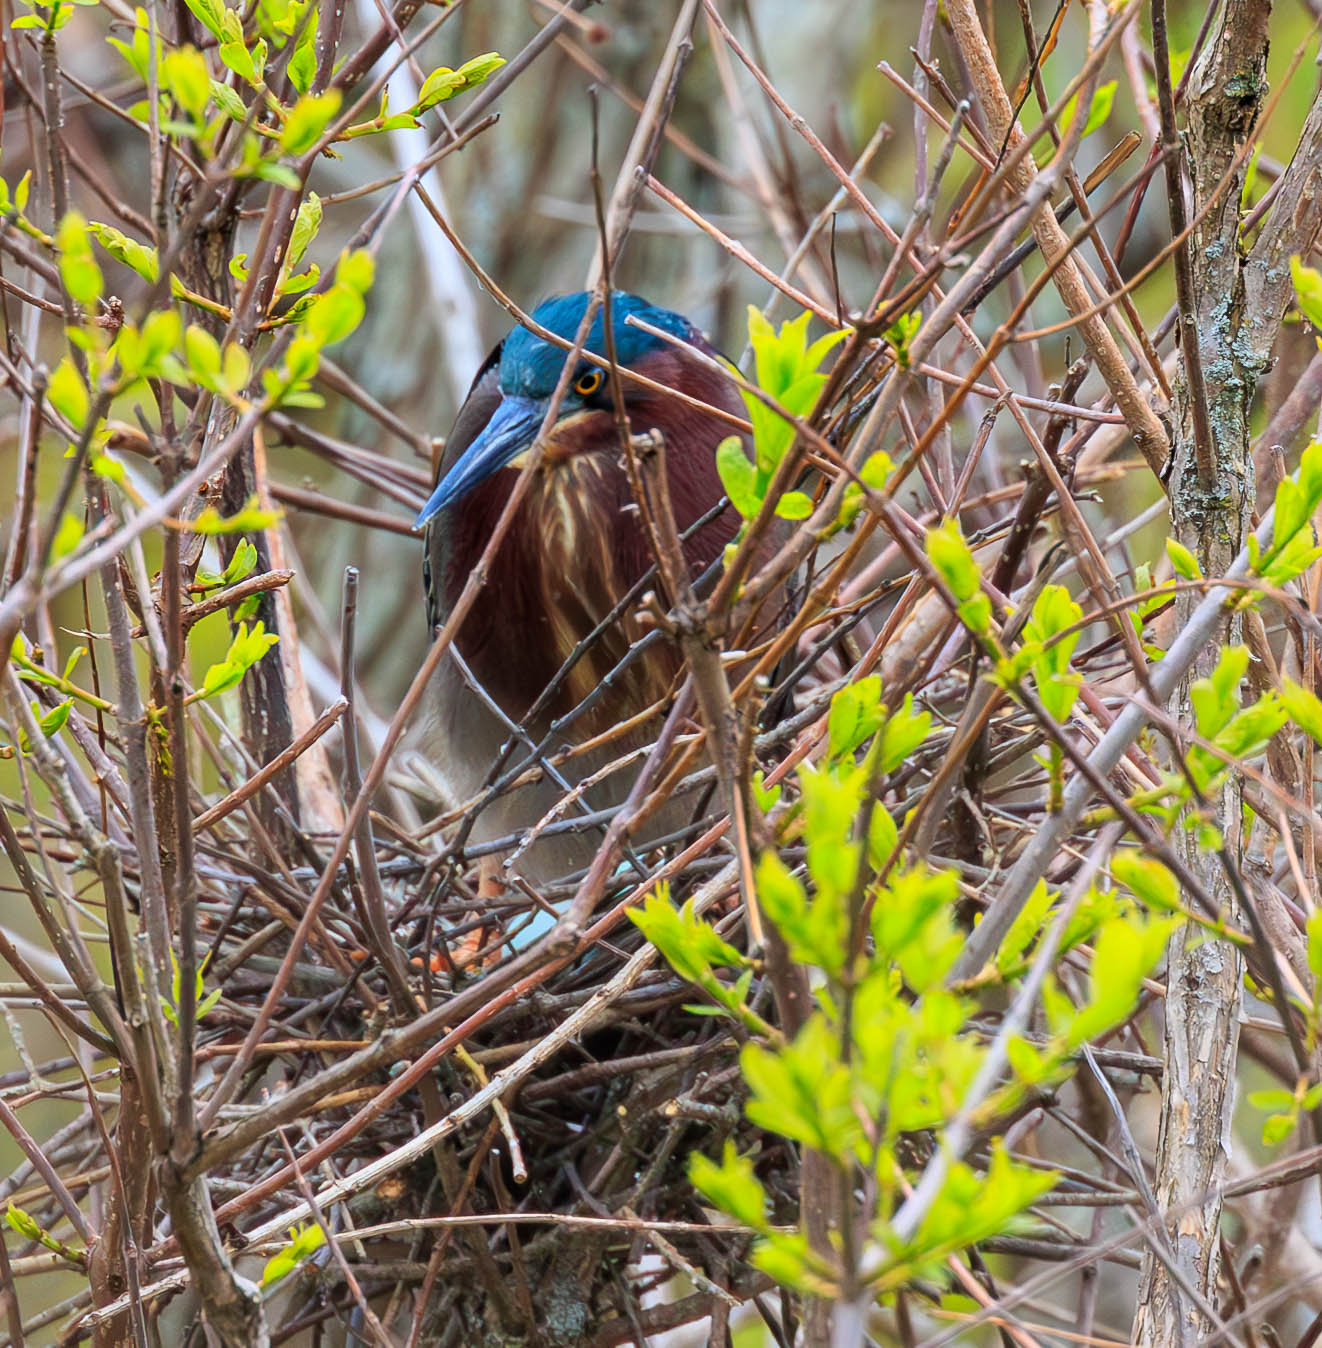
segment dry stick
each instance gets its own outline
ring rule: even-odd
[[[659,954],[652,945],[643,945],[607,983],[597,989],[589,999],[512,1064],[501,1071],[453,1111],[394,1150],[341,1179],[326,1184],[315,1193],[315,1201],[324,1208],[372,1186],[424,1154],[436,1142],[450,1136],[550,1060],[566,1044],[588,1032],[607,1008],[635,985]],[[695,916],[704,913],[737,881],[737,866],[731,861],[691,899]],[[249,1244],[280,1237],[290,1224],[303,1219],[311,1211],[307,1203],[302,1201],[245,1234]],[[169,1274],[141,1291],[144,1300],[187,1285],[190,1275],[186,1268]],[[84,1323],[97,1324],[126,1308],[122,1300],[92,1312]],[[306,1167],[324,1154],[325,1142],[302,1162]],[[450,1037],[459,1037],[461,1026]]]
[[[79,583],[126,548],[130,542],[179,512],[195,491],[239,449],[265,411],[257,405],[244,413],[229,434],[212,450],[200,458],[198,464],[171,488],[142,510],[136,512],[130,521],[91,547],[75,553],[44,575],[39,591],[34,586],[27,603],[19,608],[20,615],[38,602],[49,602],[66,589]],[[0,618],[0,640],[6,639],[4,623]],[[6,598],[4,609],[10,606],[11,595]],[[89,435],[93,419],[89,418]]]
[[[340,1247],[336,1234],[342,1234],[348,1239],[354,1239],[354,1232],[336,1233],[330,1229],[290,1143],[282,1130],[279,1135],[282,1146],[292,1170],[297,1191],[322,1234],[323,1239],[364,1320],[380,1348],[394,1348],[394,1343],[368,1302],[348,1260]]]
[[[116,845],[94,825],[69,786],[65,765],[45,739],[9,665],[2,673],[13,711],[29,742],[31,757],[41,777],[56,798],[74,834],[91,859],[103,887],[108,926],[121,961],[116,980],[128,1013],[127,1025],[96,971],[71,912],[66,908],[67,931],[41,900],[41,881],[28,889],[53,945],[87,1001],[121,1046],[121,1061],[140,1076],[154,1144],[163,1152],[167,1142],[167,1114],[157,1086],[156,1043],[144,998],[128,916],[128,904],[121,858]],[[5,810],[0,810],[0,837],[19,877],[32,874]]]
[[[1151,464],[1164,464],[1170,455],[1166,431],[1141,392],[1104,320],[1097,314],[1078,322],[1080,333],[1119,408],[1124,412],[1136,443]],[[971,78],[995,139],[1016,147],[1026,139],[1014,121],[1011,106],[972,0],[950,0],[947,9],[953,37],[968,66]],[[1093,306],[1076,264],[1068,255],[1069,240],[1045,200],[1035,212],[1031,225],[1047,266],[1058,264],[1052,278],[1066,308],[1074,315],[1086,313]],[[1010,186],[1021,193],[1028,189],[1038,172],[1027,156],[1009,176]],[[1129,22],[1138,11],[1132,4],[1118,22]]]
[[[116,1045],[90,1025],[83,1023],[72,1011],[64,998],[54,992],[39,972],[30,965],[21,952],[12,942],[4,929],[0,927],[0,957],[9,965],[47,1011],[57,1020],[99,1052],[111,1056],[116,1054]]]
[[[414,516],[393,514],[327,496],[322,493],[289,486],[283,482],[273,481],[269,484],[273,499],[296,510],[320,515],[370,529],[415,538],[413,523]]]
[[[347,398],[374,420],[390,431],[425,460],[429,459],[432,448],[431,437],[422,432],[413,430],[390,409],[384,406],[345,371],[328,357],[322,354],[317,374],[318,382]]]
[[[1168,207],[1172,234],[1178,241],[1174,261],[1179,331],[1179,346],[1188,386],[1197,470],[1202,483],[1210,489],[1216,476],[1216,453],[1213,446],[1206,380],[1204,375],[1192,271],[1191,242],[1186,233],[1187,218],[1183,172],[1184,144],[1176,128],[1174,99],[1171,86],[1165,0],[1151,0],[1151,17],[1154,61],[1164,149]]]
[[[1094,1246],[1054,1269],[1045,1270],[1001,1297],[1002,1306],[1006,1309],[1025,1303],[1068,1275],[1099,1259],[1109,1257],[1131,1241],[1149,1235],[1150,1223],[1145,1222],[1121,1233],[1099,1246]],[[1223,1198],[1229,1198],[1316,1177],[1322,1157],[1322,1147],[1314,1147],[1268,1164],[1251,1177],[1224,1185],[1218,1191]],[[971,1317],[962,1324],[922,1341],[918,1348],[944,1348],[967,1331],[989,1321],[992,1307]],[[1207,1338],[1206,1343],[1220,1342],[1228,1325]]]
[[[43,1179],[49,1191],[55,1198],[76,1232],[84,1242],[90,1244],[95,1238],[84,1216],[42,1149],[29,1134],[4,1098],[0,1095],[0,1120]]]
[[[1190,387],[1172,485],[1175,536],[1196,551],[1202,570],[1218,574],[1247,525],[1253,488],[1242,469],[1249,447],[1248,400],[1268,359],[1284,309],[1251,294],[1250,278],[1279,230],[1279,211],[1257,246],[1244,255],[1238,193],[1231,192],[1197,232],[1203,256],[1200,276],[1181,297],[1181,348]],[[1242,964],[1237,949],[1187,942],[1187,931],[1175,934],[1169,949],[1164,1037],[1166,1058],[1155,1184],[1164,1204],[1176,1206],[1211,1187],[1222,1173],[1232,1112]],[[1225,164],[1238,165],[1257,137],[1269,34],[1269,0],[1253,0],[1223,9],[1214,36],[1194,75],[1188,118],[1194,193]],[[1176,1291],[1174,1270],[1158,1268],[1149,1254],[1138,1293],[1133,1334],[1136,1343],[1163,1344],[1192,1330],[1202,1339],[1211,1326],[1205,1313],[1189,1316]],[[1180,1271],[1211,1296],[1216,1286],[1221,1202],[1213,1200],[1187,1215],[1173,1230]],[[1231,911],[1238,900],[1257,940],[1262,932],[1238,869],[1239,829],[1231,827],[1232,842],[1204,852],[1185,834],[1189,863]],[[1232,772],[1215,791],[1194,790],[1190,807],[1196,813],[1215,800],[1217,817],[1226,822],[1240,819],[1243,782]],[[1198,366],[1191,367],[1191,340],[1216,364],[1215,440],[1200,421]],[[1296,225],[1316,229],[1316,202],[1301,202]],[[1178,692],[1178,716],[1192,720],[1191,689],[1184,682]],[[1163,10],[1153,4],[1154,58]],[[1190,673],[1207,673],[1213,664],[1209,654]],[[1308,135],[1303,136],[1295,163],[1307,154]],[[1287,1004],[1276,1005],[1282,1018],[1294,1014]],[[1267,265],[1283,270],[1279,256]]]
[[[119,1013],[110,990],[103,982],[75,924],[71,922],[67,932],[46,900],[44,882],[32,867],[5,808],[0,807],[0,843],[20,884],[31,900],[37,919],[61,963],[70,975],[87,1005],[107,1028],[115,1045],[115,1054],[123,1060],[130,1061],[134,1055],[128,1029]]]
[[[833,327],[838,325],[837,314],[816,301],[759,261],[744,245],[729,236],[699,214],[657,179],[649,174],[645,181],[646,187],[682,215],[707,233],[728,253],[802,308],[810,311]]]
[[[392,1064],[439,1029],[443,1036],[377,1094],[372,1104],[350,1120],[326,1143],[328,1151],[358,1132],[368,1121],[430,1072],[454,1044],[463,1042],[496,1011],[526,996],[615,927],[627,912],[654,884],[679,874],[694,858],[706,854],[728,829],[728,820],[721,820],[660,869],[649,884],[634,889],[594,922],[565,956],[539,964],[537,950],[529,951],[471,987],[397,1031],[386,1032],[368,1048],[292,1090],[265,1111],[240,1121],[207,1147],[194,1164],[199,1172],[225,1161],[281,1123],[294,1118],[329,1092],[358,1079],[363,1073]],[[607,848],[602,848],[579,889],[594,902],[613,865]],[[248,1207],[253,1199],[278,1190],[284,1177],[276,1175],[240,1201],[229,1204],[217,1215],[225,1220]],[[806,741],[767,778],[773,786],[812,748]],[[668,724],[676,727],[689,712],[689,694],[682,690]],[[621,831],[633,802],[627,800],[617,817]],[[667,750],[660,740],[653,754],[658,760]],[[671,732],[663,727],[662,740]],[[633,794],[642,792],[637,782]]]
[[[21,1311],[13,1267],[8,1254],[6,1243],[0,1239],[0,1302],[3,1306],[10,1336],[11,1348],[26,1348]]]
[[[813,516],[749,587],[749,594],[763,597],[812,551],[818,534],[834,517],[843,483],[837,480]],[[727,603],[742,580],[754,547],[772,519],[774,504],[799,468],[799,455],[791,451],[780,463],[764,502],[731,566],[727,569],[710,604],[714,610]],[[775,104],[809,142],[867,215],[892,242],[898,238],[816,137],[788,107],[755,64],[742,51],[708,1],[708,10],[725,40],[743,60]],[[1016,235],[1025,204],[1042,205],[1051,186],[1050,174],[1039,176],[973,265],[950,292],[967,299],[978,287],[969,284],[971,276],[985,282],[987,258],[1003,255],[1007,247],[1001,236],[1012,223]],[[896,373],[875,404],[846,464],[855,471],[866,448],[877,440],[904,389]],[[911,359],[920,360],[958,317],[960,310],[949,311],[949,294],[911,344]],[[1091,53],[1081,77],[1070,85],[1081,84],[1092,78],[1117,29]],[[1016,149],[1004,160],[998,175],[1007,173],[1028,153],[1030,138],[1022,136]],[[903,463],[890,488],[893,492],[916,461],[912,455]],[[1069,258],[1067,249],[1043,275],[1042,284]],[[836,368],[847,367],[853,355],[855,342],[852,338]],[[990,363],[994,351],[981,356],[975,375]],[[962,392],[948,405],[953,412]],[[935,433],[942,423],[937,422],[928,435]],[[796,421],[796,430],[803,434],[803,426]]]
[[[40,365],[32,371],[32,393],[24,393],[20,435],[18,443],[18,468],[17,499],[3,580],[4,590],[9,591],[26,568],[28,552],[35,549],[37,542],[32,527],[35,516],[42,408],[48,379],[45,367]],[[28,312],[29,328],[28,350],[36,350],[38,312],[34,309]]]
[[[974,976],[992,956],[1055,853],[1071,833],[1092,798],[1094,787],[1084,776],[1076,775],[1066,790],[1060,812],[1046,818],[1021,855],[951,969],[950,982],[958,982]],[[1154,700],[1163,701],[1168,698],[1204,647],[1216,637],[1227,602],[1237,592],[1231,585],[1213,584],[1161,661],[1152,669],[1150,680]],[[1090,769],[1099,776],[1108,776],[1149,721],[1146,708],[1129,700],[1087,759]],[[1226,573],[1230,581],[1250,574],[1248,551],[1242,550]],[[1256,535],[1264,550],[1270,547],[1273,511],[1268,511]]]
[[[832,221],[849,194],[841,184],[814,218],[782,268],[776,285],[763,306],[763,316],[769,320],[773,317],[780,294],[780,285],[788,283],[797,270],[823,228]],[[891,135],[891,128],[883,121],[879,123],[864,148],[849,169],[850,179],[856,179],[865,172],[878,151]],[[746,347],[738,363],[741,368],[745,368],[752,344]]]
[[[376,958],[385,974],[391,990],[391,998],[398,1012],[405,1012],[413,1006],[401,952],[393,937],[377,862],[369,809],[363,812],[355,831],[355,851],[361,882],[364,927]],[[362,791],[355,698],[355,640],[359,573],[354,566],[345,567],[342,602],[341,673],[341,700],[345,712],[343,720],[344,792],[346,803],[354,805]]]
[[[1009,247],[1040,198],[1045,199],[1051,184],[1040,176],[939,305],[913,338],[910,349],[913,365],[926,359],[954,322],[965,297],[975,289]],[[747,582],[744,596],[752,606],[766,598],[814,549],[821,534],[834,524],[849,476],[842,474],[831,484],[812,515],[759,574]],[[854,475],[871,449],[876,447],[903,393],[909,374],[896,366],[854,439],[844,461]],[[767,496],[747,532],[750,537],[770,526],[780,493],[790,485],[794,455],[787,454],[773,477]],[[713,608],[730,600],[742,579],[749,554],[741,567],[738,556],[724,574],[710,603]],[[912,461],[906,458],[887,485],[891,493],[898,489]],[[743,557],[746,543],[739,550]]]
[[[307,730],[232,792],[193,820],[191,825],[193,833],[198,833],[214,825],[252,797],[270,781],[331,729],[345,711],[349,704],[346,698],[342,696],[323,711]]]
[[[147,961],[155,982],[148,995],[147,1006],[159,1038],[160,1064],[167,1093],[176,1085],[176,1066],[169,1037],[165,1032],[160,1000],[171,989],[170,924],[161,865],[147,753],[148,723],[138,684],[138,674],[127,609],[116,560],[107,559],[100,571],[116,674],[117,718],[121,731],[134,844],[137,853],[141,891],[141,916],[146,938]],[[109,514],[102,487],[88,493],[95,503],[94,511],[103,517]],[[121,951],[124,959],[137,959],[136,950]]]
[[[1234,155],[1221,178],[1207,195],[1182,235],[1173,239],[1155,254],[1124,283],[1122,293],[1133,293],[1174,254],[1179,244],[1210,216],[1251,154],[1275,112],[1302,58],[1305,44],[1301,44],[1293,53],[1285,77],[1273,91],[1250,133],[1244,135],[1242,148]],[[1260,212],[1271,198],[1273,217],[1280,214],[1279,197],[1293,177],[1291,210],[1298,210],[1306,196],[1298,178],[1317,172],[1319,151],[1317,122],[1322,105],[1315,98],[1294,156],[1285,172],[1250,215],[1256,226]],[[1013,340],[1019,343],[1037,341],[1046,336],[1075,327],[1081,320],[1104,314],[1120,297],[1120,291],[1103,298],[1086,310],[1060,322],[1016,334]],[[1288,292],[1292,285],[1287,268],[1273,268],[1270,273],[1271,289]],[[1314,231],[1309,230],[1304,239],[1295,239],[1295,252],[1311,244]],[[1260,258],[1266,251],[1261,235],[1252,250]],[[1143,170],[1145,174],[1155,169],[1155,156]],[[1304,222],[1296,217],[1290,222],[1298,228]],[[1307,150],[1301,162],[1300,149]],[[1212,6],[1208,14],[1219,12]],[[1168,317],[1173,323],[1175,310]],[[1313,31],[1322,24],[1321,18]]]
[[[557,46],[587,73],[593,82],[614,95],[637,116],[642,114],[645,104],[629,89],[615,80],[609,71],[580,46],[578,40],[559,36]],[[736,175],[683,132],[667,122],[662,129],[662,134],[669,143],[711,177],[737,189],[741,184]]]
[[[787,257],[793,253],[796,241],[793,214],[784,199],[792,195],[792,185],[788,180],[792,170],[789,160],[784,158],[780,183],[772,172],[750,111],[736,81],[727,49],[730,45],[728,31],[713,17],[713,6],[708,2],[706,20],[709,50],[724,97],[727,113],[727,122],[732,128],[734,140],[741,150],[749,182],[744,192],[754,200],[759,216],[764,219]],[[818,268],[812,267],[804,282],[826,296],[826,277],[813,274]],[[724,44],[713,40],[718,33],[727,39]],[[780,128],[776,127],[776,135],[780,138]],[[791,200],[790,207],[798,205]]]
[[[596,253],[588,273],[585,289],[594,290],[609,280],[610,272],[617,263],[641,194],[642,185],[638,170],[654,162],[677,90],[678,78],[692,50],[690,34],[700,0],[684,0],[677,15],[665,48],[658,63],[646,101],[636,123],[606,210]]]
[[[1168,403],[1171,397],[1171,389],[1152,341],[1130,295],[1123,290],[1123,280],[1111,250],[1092,219],[1087,201],[1087,188],[1081,183],[1075,167],[1070,163],[1063,175],[1071,198],[1056,210],[1056,218],[1063,223],[1065,216],[1064,205],[1072,204],[1088,228],[1088,236],[1101,263],[1108,286],[1120,293],[1120,305],[1127,324],[1126,339],[1138,362],[1147,366],[1152,382]],[[1019,0],[1026,44],[1032,64],[1033,86],[1044,115],[1049,105],[1040,75],[1041,63],[1054,47],[1059,22],[1065,7],[1058,9],[1057,20],[1043,47],[1037,47],[1031,12],[1025,0]],[[1089,10],[1090,47],[1096,46],[1100,36],[1099,27],[1106,13],[1102,6],[1093,4]],[[1096,291],[1104,289],[1080,258],[1079,265]],[[1133,25],[1124,24],[1121,43],[1135,31]],[[1049,128],[1053,140],[1060,145],[1059,131],[1054,123]],[[1137,133],[1131,133],[1131,150],[1140,142]],[[1070,126],[1071,135],[1080,124],[1076,116]]]
[[[709,752],[735,826],[741,890],[752,938],[760,948],[765,946],[765,936],[757,904],[749,827],[751,812],[737,758],[739,716],[721,660],[719,648],[706,623],[706,616],[695,595],[680,541],[669,491],[663,436],[653,430],[641,452],[642,486],[657,528],[657,562],[673,605],[671,620],[692,675],[693,685],[706,728]]]
[[[178,618],[181,629],[186,631],[197,622],[214,613],[237,604],[250,596],[280,587],[289,583],[295,575],[294,570],[272,570],[249,578],[209,595],[206,599],[179,609]],[[145,634],[145,628],[139,625],[131,634],[136,638]],[[167,599],[165,617],[168,640],[169,604]],[[177,531],[171,530],[167,535],[167,544],[169,536],[177,537]]]
[[[89,1111],[107,1161],[106,1168],[118,1206],[118,1212],[111,1210],[112,1221],[101,1224],[99,1243],[113,1239],[116,1224],[119,1231],[123,1267],[132,1304],[130,1309],[136,1348],[147,1348],[148,1340],[141,1297],[142,1252],[134,1227],[135,1218],[140,1217],[131,1206],[129,1190],[125,1183],[124,1170],[117,1155],[99,1102],[87,1071],[70,1043],[73,1060],[86,1094]],[[105,1252],[95,1246],[90,1252],[89,1272],[93,1281],[98,1277],[98,1255]],[[95,1196],[95,1191],[89,1185],[89,1194]]]

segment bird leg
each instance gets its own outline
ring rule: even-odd
[[[501,866],[498,858],[494,855],[487,855],[479,858],[478,883],[477,894],[480,899],[502,899],[507,891],[507,886],[501,876]]]
[[[480,925],[462,936],[452,947],[452,962],[456,971],[476,964],[487,968],[499,958],[501,932],[498,920],[493,916],[483,918]],[[502,877],[500,859],[493,854],[479,858],[477,898],[495,903],[504,898],[508,887]]]

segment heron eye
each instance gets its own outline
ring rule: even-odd
[[[576,379],[574,387],[578,394],[584,397],[592,396],[600,387],[603,381],[603,375],[601,369],[593,368],[583,373]]]

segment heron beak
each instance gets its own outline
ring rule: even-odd
[[[488,423],[442,478],[415,521],[414,530],[420,530],[444,508],[467,493],[500,469],[509,465],[532,445],[545,415],[545,402],[515,396],[505,396],[497,406]]]

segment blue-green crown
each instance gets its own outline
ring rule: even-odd
[[[568,352],[522,327],[514,329],[504,341],[501,354],[499,383],[503,394],[544,399],[553,392]],[[611,297],[613,332],[617,360],[622,367],[632,367],[642,356],[666,346],[663,340],[625,322],[630,315],[685,341],[694,341],[699,335],[691,323],[682,316],[627,293],[613,292]],[[553,298],[536,307],[531,317],[537,324],[570,342],[575,338],[591,296],[584,292]],[[603,310],[597,310],[584,348],[605,360],[608,356],[604,335]]]

